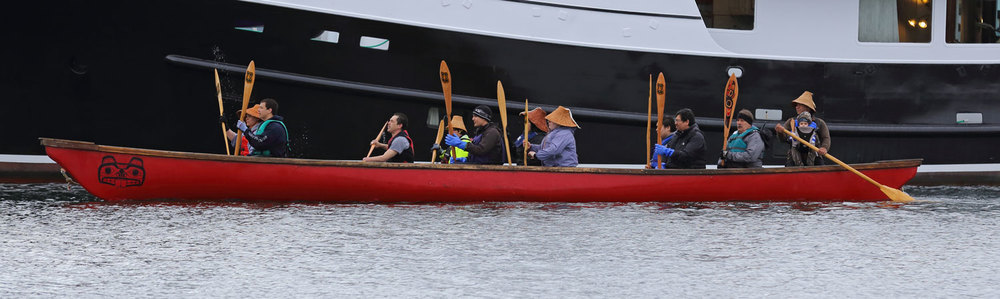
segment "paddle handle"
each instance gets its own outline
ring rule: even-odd
[[[438,129],[435,140],[435,144],[439,146],[440,146],[440,141],[442,137],[445,124],[443,118],[439,123]],[[433,149],[432,154],[431,163],[434,163],[436,160],[438,149]]]
[[[529,142],[528,137],[530,127],[529,118],[528,101],[526,98],[525,101],[524,129],[523,138],[523,142]],[[528,147],[522,144],[523,152],[523,158],[524,166],[528,166]]]
[[[653,90],[652,81],[652,74],[649,75],[648,98],[647,120],[646,137],[646,145],[647,143],[646,151],[647,155],[644,164],[648,164],[651,160],[651,153],[652,149],[650,132],[651,128],[651,123],[652,101],[652,88]],[[660,134],[657,132],[657,136]]]
[[[383,126],[381,130],[379,132],[373,139],[374,140],[376,140],[382,136],[387,125],[387,121]],[[375,144],[371,144],[370,149],[367,154],[365,158],[370,157],[371,153],[372,153],[376,146]]]
[[[855,169],[847,164],[827,153],[822,156],[833,161],[848,170],[852,172],[861,177],[867,181],[879,187],[883,186],[873,179]],[[785,129],[781,124],[776,124],[776,132],[783,133],[795,139],[802,144],[805,145],[814,151],[818,152],[820,150],[818,148],[795,134],[792,133]]]

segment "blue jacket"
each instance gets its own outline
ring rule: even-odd
[[[576,150],[576,144],[574,135],[577,128],[567,127],[561,126],[547,133],[541,144],[532,144],[530,151],[534,151],[537,159],[542,161],[543,166],[574,167],[578,165],[578,158]]]

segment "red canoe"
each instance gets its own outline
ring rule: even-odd
[[[701,170],[654,170],[632,169],[525,167],[501,166],[373,163],[299,159],[243,157],[104,146],[88,142],[41,138],[47,154],[89,192],[107,201],[164,199],[171,200],[235,200],[279,202],[305,201],[310,202],[436,203],[521,202],[680,202],[703,201],[883,201],[888,198],[877,187],[838,166]],[[887,186],[899,188],[914,176],[921,159],[890,161],[852,165],[858,170]]]

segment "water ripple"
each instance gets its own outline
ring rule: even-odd
[[[116,204],[100,202],[78,187],[55,185],[0,185],[0,223],[6,224],[0,235],[0,297],[549,297],[999,297],[996,251],[1000,246],[1000,189],[979,187],[908,187],[904,189],[920,201],[913,203],[717,203],[559,204],[501,203],[470,205],[265,204],[233,202]]]

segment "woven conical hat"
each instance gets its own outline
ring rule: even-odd
[[[580,127],[575,121],[570,110],[562,106],[558,106],[552,113],[548,114],[545,118],[546,119],[557,124],[561,126],[568,127],[574,127],[579,129]]]
[[[810,91],[806,91],[796,99],[792,101],[793,106],[796,104],[802,104],[808,107],[812,110],[811,112],[815,113],[816,111],[816,106],[813,100],[813,95]]]
[[[453,129],[460,129],[463,131],[468,132],[465,125],[464,124],[464,120],[462,116],[457,115],[453,115],[451,122],[451,125]]]
[[[529,121],[544,132],[548,132],[548,127],[545,121],[546,114],[544,110],[537,107],[533,110],[529,111],[527,117]],[[519,115],[524,115],[524,112],[520,112]]]

